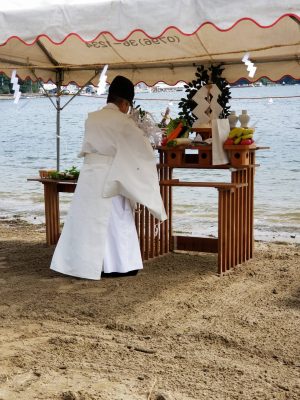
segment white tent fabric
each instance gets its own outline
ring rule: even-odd
[[[10,75],[12,68],[17,68],[18,77],[56,81],[57,71],[63,71],[63,83],[67,84],[72,81],[82,86],[107,63],[109,66],[108,81],[118,74],[125,75],[135,83],[143,81],[150,86],[161,80],[169,84],[176,84],[179,80],[189,81],[194,78],[195,65],[217,63],[223,62],[225,69],[223,75],[229,82],[234,82],[241,78],[246,78],[253,81],[265,76],[276,81],[286,74],[300,79],[300,0],[277,0],[270,2],[266,0],[244,0],[241,5],[240,0],[176,0],[55,0],[10,1],[0,6],[0,70]],[[251,80],[242,59],[245,53],[250,53],[250,58],[258,68],[255,75]],[[92,83],[97,84],[97,77]]]
[[[229,29],[238,21],[245,18],[252,19],[262,26],[270,26],[283,15],[288,14],[299,15],[299,0],[283,0],[243,0],[231,0],[230,2],[222,0],[163,0],[27,0],[11,0],[1,5],[1,24],[0,43],[4,42],[11,36],[16,36],[28,43],[33,42],[37,36],[42,34],[47,35],[55,42],[61,42],[69,33],[76,33],[84,40],[94,40],[99,33],[110,32],[116,39],[123,40],[129,36],[131,32],[138,29],[143,31],[153,38],[161,35],[167,27],[174,26],[186,34],[192,34],[202,25],[208,22],[215,25],[220,29]]]

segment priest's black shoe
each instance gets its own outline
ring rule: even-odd
[[[120,273],[116,272],[108,273],[102,272],[101,274],[101,278],[114,278],[121,277],[132,276],[136,276],[139,270],[132,270],[125,273]]]

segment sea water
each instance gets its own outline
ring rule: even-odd
[[[249,126],[255,126],[255,140],[258,146],[269,146],[271,149],[257,151],[257,162],[260,166],[256,169],[255,182],[255,240],[286,240],[300,243],[300,211],[299,207],[300,187],[300,85],[275,85],[271,86],[232,88],[231,110],[235,110],[238,115],[246,108],[251,118]],[[0,218],[19,218],[38,223],[44,222],[43,188],[41,184],[27,181],[28,177],[37,177],[39,169],[56,169],[56,110],[48,98],[24,98],[16,105],[10,100],[0,100]],[[200,236],[217,236],[217,189],[203,188],[174,188],[174,213],[173,230],[178,233]],[[77,96],[61,112],[61,170],[74,166],[81,167],[83,161],[77,157],[79,153],[84,131],[84,123],[88,113],[105,105],[105,98]],[[156,93],[138,93],[136,101],[144,109],[151,112],[158,122],[167,106],[171,107],[171,117],[176,118],[178,111],[178,102],[186,93],[173,91]],[[230,172],[220,170],[206,170],[176,169],[173,176],[184,180],[197,181],[230,181]],[[68,209],[72,194],[60,194],[61,217],[63,221]],[[62,99],[62,106],[71,98],[65,95]]]

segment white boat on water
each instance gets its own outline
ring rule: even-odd
[[[152,92],[152,88],[143,83],[140,83],[135,86],[135,94],[146,93],[150,93]]]
[[[160,92],[179,91],[183,91],[184,89],[185,82],[179,82],[175,85],[170,86],[163,82],[158,82],[153,88],[153,92]]]

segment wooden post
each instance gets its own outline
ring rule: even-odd
[[[250,153],[250,162],[252,166],[249,171],[248,185],[249,187],[249,215],[250,227],[249,231],[250,231],[249,239],[250,245],[249,256],[250,260],[253,256],[254,248],[254,188],[255,166],[255,151],[254,151]]]
[[[219,189],[218,192],[218,198],[219,196],[218,203],[218,272],[221,276],[224,271],[224,267],[226,264],[226,249],[225,232],[226,234],[225,227],[226,223],[225,222],[226,214],[226,210],[224,200],[224,191],[223,191]]]
[[[43,182],[44,184],[45,213],[46,231],[46,241],[48,245],[52,245],[56,244],[59,238],[60,234],[60,229],[59,222],[60,218],[59,213],[59,195],[57,185],[58,184],[52,183]]]
[[[141,231],[140,238],[140,242],[142,258],[143,260],[145,257],[145,206],[141,205],[140,206],[141,211],[140,226],[140,233]]]
[[[149,258],[149,239],[150,241],[149,232],[150,227],[149,224],[149,219],[150,221],[149,214],[150,214],[147,208],[145,208],[145,225],[144,230],[145,234],[145,238],[144,249],[145,247],[144,256],[144,260],[148,260]]]
[[[149,258],[154,258],[155,252],[155,238],[154,233],[155,223],[154,218],[151,214],[150,216],[150,247]]]

